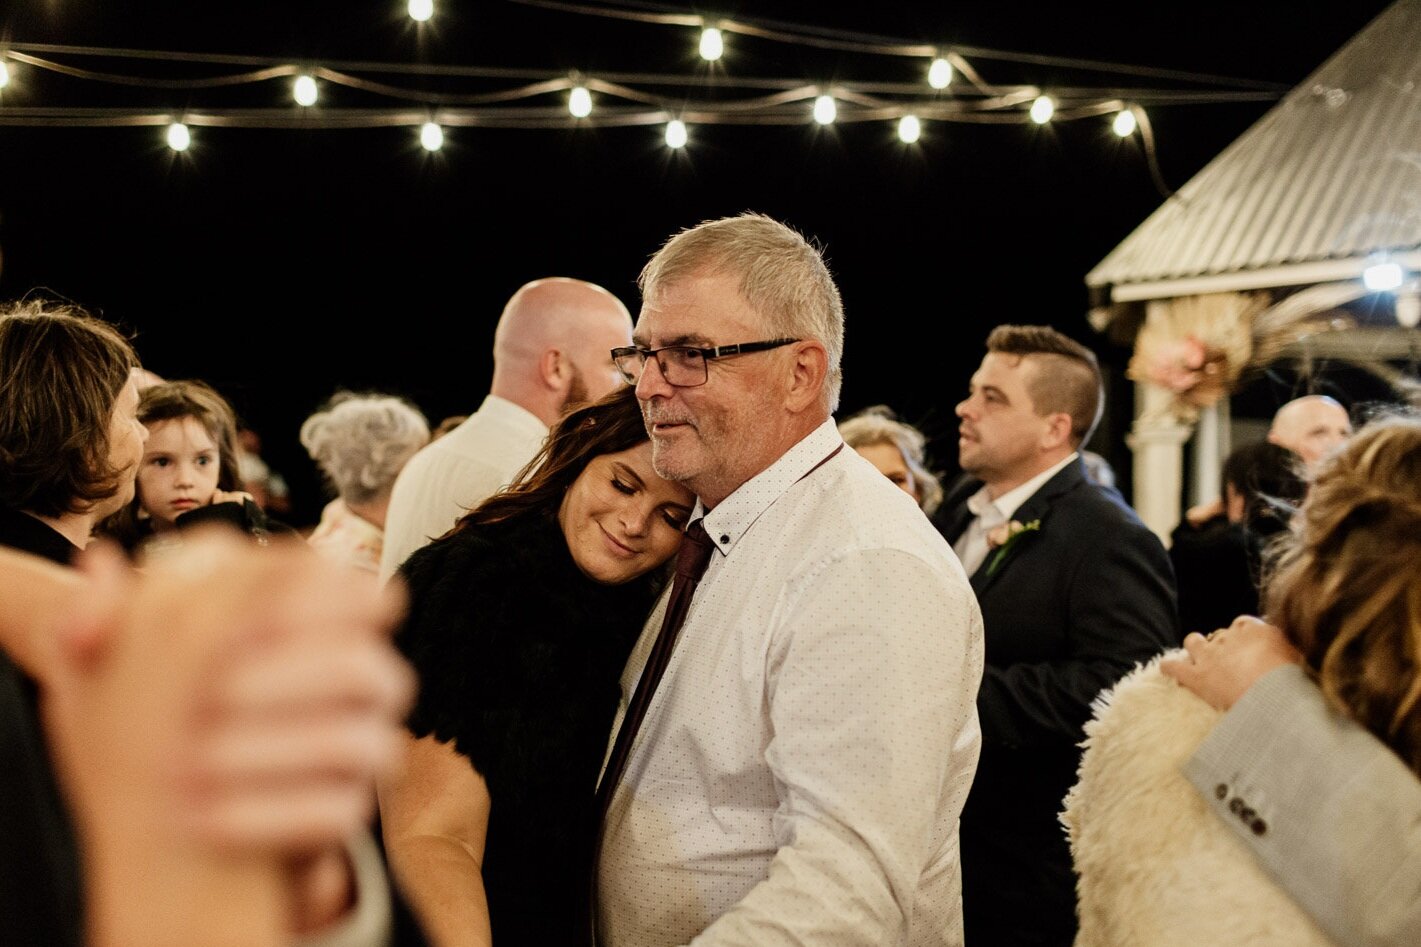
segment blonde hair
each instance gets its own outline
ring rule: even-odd
[[[1266,595],[1267,615],[1294,641],[1329,702],[1387,743],[1415,771],[1421,774],[1421,573],[1414,564],[1421,561],[1421,417],[1412,415],[1378,419],[1354,436],[1319,469],[1305,502],[1293,522],[1293,540],[1281,554]]]
[[[875,405],[847,418],[838,425],[839,432],[848,446],[856,448],[880,444],[890,445],[898,450],[910,472],[918,489],[920,507],[930,517],[936,512],[944,496],[939,476],[929,469],[926,457],[926,436],[916,428],[900,420],[891,409],[883,405]]]
[[[842,381],[841,365],[844,331],[844,313],[840,294],[820,252],[795,230],[762,214],[746,213],[738,216],[705,222],[674,235],[650,260],[637,279],[644,301],[651,302],[662,289],[700,272],[726,274],[738,277],[740,294],[765,322],[766,338],[812,339],[821,343],[826,351],[829,371],[824,384],[825,406],[830,413],[837,408]],[[719,340],[726,345],[759,340]]]

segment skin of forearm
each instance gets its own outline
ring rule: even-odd
[[[447,836],[423,834],[404,836],[389,845],[390,860],[398,882],[409,900],[434,947],[491,947],[491,932],[487,903],[479,863],[466,844]]]

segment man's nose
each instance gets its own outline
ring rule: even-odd
[[[669,397],[674,389],[666,380],[661,371],[659,361],[656,356],[648,356],[644,362],[641,373],[636,385],[636,394],[639,399],[645,401],[657,396]]]

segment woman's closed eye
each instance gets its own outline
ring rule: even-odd
[[[690,512],[680,507],[669,507],[662,510],[662,514],[667,523],[678,530],[684,529]]]
[[[623,481],[619,478],[614,477],[611,481],[612,486],[621,493],[628,496],[636,494],[638,491],[636,487]]]

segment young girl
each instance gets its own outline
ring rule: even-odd
[[[174,530],[206,522],[220,521],[233,525],[264,541],[274,527],[248,493],[240,492],[237,469],[235,414],[226,401],[207,384],[196,381],[175,381],[156,384],[142,393],[137,416],[149,432],[133,502],[110,521],[107,531],[132,552],[158,538],[171,538]]]

